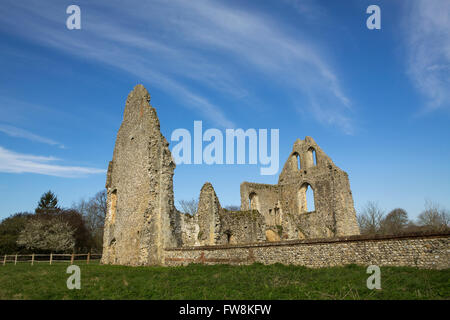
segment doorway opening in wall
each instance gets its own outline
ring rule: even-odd
[[[233,234],[232,236],[231,230],[230,232],[229,230],[225,232],[227,239],[227,244],[230,244],[234,243]]]

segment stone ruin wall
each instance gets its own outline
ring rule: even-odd
[[[195,246],[228,245],[305,238],[320,238],[359,234],[347,173],[337,168],[310,136],[303,140],[297,140],[276,185],[269,185],[245,182],[241,184],[241,211],[229,211],[222,208],[212,185],[206,182],[200,192],[197,213],[193,216],[179,212],[174,206],[173,179],[175,165],[166,140],[160,131],[160,126],[156,111],[149,103],[150,95],[142,85],[137,85],[129,95],[126,102],[123,121],[118,133],[112,160],[109,164],[107,176],[108,209],[105,225],[102,263],[113,264],[140,265],[165,264],[165,248]],[[308,183],[315,192],[315,212],[306,211],[306,198],[298,192]],[[318,164],[314,164],[311,149],[316,152]],[[300,155],[301,169],[297,169],[297,155]]]
[[[265,225],[264,233],[267,241],[279,241],[282,237],[281,229],[283,218],[283,213],[278,195],[279,191],[279,187],[275,185],[252,183],[245,182],[241,184],[241,211],[250,210],[256,210],[262,214]]]
[[[245,182],[241,184],[241,209],[246,210],[252,207],[264,215],[267,228],[266,233],[268,238],[272,237],[276,240],[289,239],[299,239],[322,238],[355,235],[359,235],[359,229],[356,219],[356,212],[354,208],[352,195],[347,174],[336,166],[311,137],[306,137],[304,141],[299,139],[294,143],[293,149],[281,172],[277,185],[258,184]],[[314,211],[310,211],[306,199],[306,187],[312,188],[314,195]],[[273,235],[272,230],[277,230],[279,235]]]
[[[315,268],[339,266],[353,264],[364,266],[375,265],[382,267],[387,266],[406,266],[427,269],[445,269],[450,268],[450,234],[428,235],[386,237],[371,237],[355,236],[344,238],[297,240],[221,246],[178,248],[165,248],[165,261],[167,266],[174,266],[187,265],[193,263],[210,265],[219,264],[246,265],[256,263],[269,264],[280,263]]]
[[[175,166],[166,140],[160,131],[160,124],[154,108],[149,105],[150,95],[142,85],[137,85],[129,95],[126,102],[122,125],[119,129],[113,155],[113,159],[109,165],[106,182],[108,211],[105,221],[102,263],[135,265],[154,264],[163,264],[163,247],[175,247],[180,243],[176,239],[173,227],[178,219],[174,205],[173,190],[173,177]]]
[[[184,226],[181,228],[185,231],[182,234],[183,239],[190,239],[186,242],[183,242],[183,246],[202,245],[219,245],[243,243],[248,243],[256,241],[265,241],[264,231],[265,227],[263,216],[257,210],[237,211],[230,211],[221,207],[219,200],[211,184],[207,182],[201,189],[200,194],[197,212],[194,216],[186,215],[183,221]]]

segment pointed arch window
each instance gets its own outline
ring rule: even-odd
[[[305,213],[315,211],[315,207],[314,190],[309,183],[304,183],[300,188],[298,192],[298,203],[299,213]]]

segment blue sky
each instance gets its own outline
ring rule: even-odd
[[[0,4],[0,174],[0,219],[16,212],[34,210],[40,195],[50,188],[57,194],[63,206],[93,195],[104,187],[107,164],[111,158],[127,95],[137,83],[142,83],[149,91],[161,122],[161,130],[169,141],[172,130],[183,128],[193,131],[194,120],[202,120],[204,128],[280,129],[280,171],[296,139],[311,135],[337,165],[348,173],[357,211],[369,200],[376,201],[385,211],[402,206],[413,219],[421,212],[426,198],[450,209],[450,76],[450,3],[444,0],[378,1],[351,0],[339,1],[286,0],[280,1],[126,1],[18,1],[2,0]],[[178,165],[174,178],[175,201],[197,197],[204,182],[212,182],[222,205],[239,204],[239,184],[244,181],[276,183],[279,175],[261,176],[258,165]],[[381,30],[368,30],[366,9],[371,3],[381,7]],[[81,30],[68,30],[66,8],[74,3],[81,8]]]

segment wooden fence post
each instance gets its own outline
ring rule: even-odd
[[[14,258],[14,265],[17,265],[19,255],[15,253]],[[31,265],[34,265],[35,259],[35,253],[31,254]],[[91,252],[88,252],[87,257],[87,261],[86,259],[87,264],[89,264],[91,259]],[[7,261],[8,255],[5,254],[3,258],[3,266],[5,266]],[[72,264],[74,263],[75,253],[72,253],[71,255],[71,259],[70,263]],[[50,253],[50,257],[49,264],[52,265],[53,259],[53,253]],[[77,255],[81,255],[83,254],[79,254]],[[9,255],[12,256],[14,255]]]

